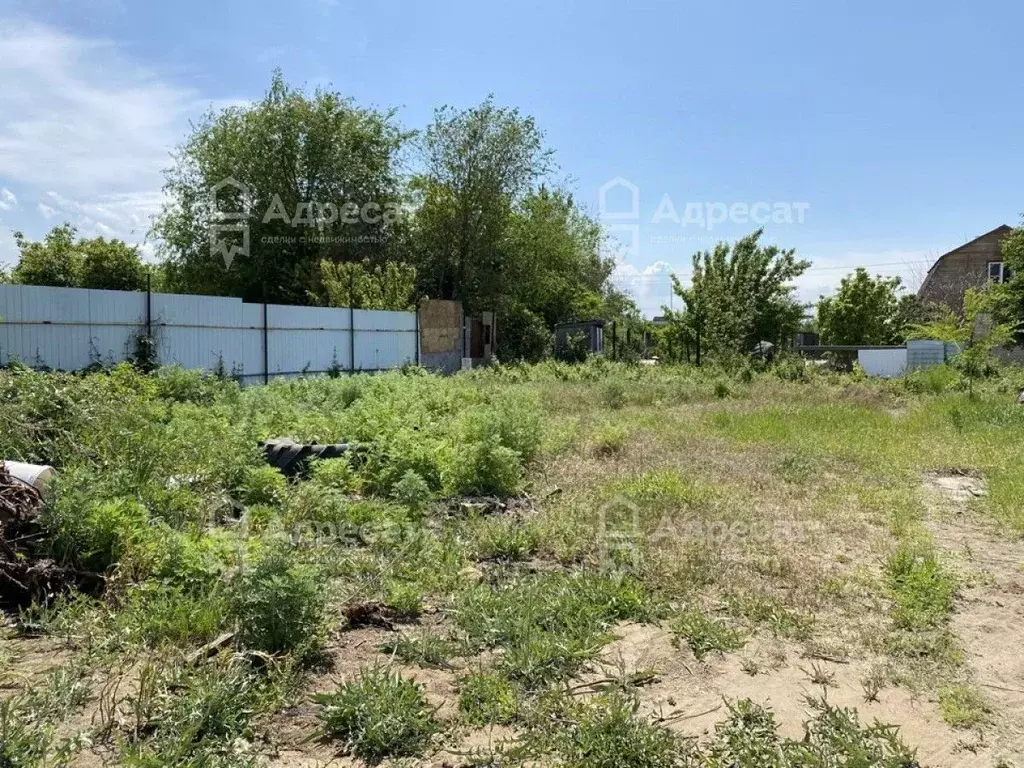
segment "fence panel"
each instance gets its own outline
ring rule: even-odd
[[[418,328],[416,313],[254,304],[247,304],[236,298],[164,294],[151,294],[139,293],[6,285],[0,287],[0,365],[18,359],[31,366],[76,371],[97,362],[111,364],[132,358],[137,337],[146,332],[148,316],[160,364],[224,372],[254,383],[268,376],[290,376],[334,370],[382,370],[417,360]]]

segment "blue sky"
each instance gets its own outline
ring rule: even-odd
[[[161,170],[192,119],[210,107],[258,99],[278,65],[292,84],[329,84],[365,105],[396,106],[406,128],[422,128],[437,105],[468,106],[493,93],[497,101],[534,115],[557,152],[560,174],[594,215],[601,215],[600,190],[611,179],[625,179],[639,190],[637,217],[624,185],[609,194],[603,212],[620,245],[617,277],[651,315],[669,300],[668,271],[687,273],[692,252],[755,229],[743,206],[782,213],[766,225],[766,237],[815,262],[798,286],[808,302],[831,290],[846,271],[859,263],[917,284],[933,257],[1002,223],[1016,223],[1024,207],[1024,106],[1020,44],[1024,8],[1017,2],[736,2],[462,2],[359,4],[338,0],[155,3],[124,0],[0,0],[0,262],[15,259],[11,228],[36,237],[66,218],[83,231],[141,242],[161,201]],[[665,208],[666,195],[680,220],[690,211],[738,211],[733,221],[680,224]]]

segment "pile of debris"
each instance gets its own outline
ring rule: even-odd
[[[59,566],[51,559],[34,557],[43,535],[39,522],[42,500],[40,492],[33,486],[13,476],[0,461],[0,606],[18,608],[26,606],[32,602],[43,602],[70,588],[75,588],[90,592],[98,592],[103,586],[102,576]]]

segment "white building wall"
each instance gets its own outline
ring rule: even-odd
[[[858,350],[858,363],[868,375],[890,378],[902,376],[907,367],[907,349],[864,349]]]

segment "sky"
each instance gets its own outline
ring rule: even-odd
[[[292,85],[330,86],[365,106],[396,107],[404,128],[423,128],[438,105],[470,106],[493,94],[496,101],[535,116],[560,164],[556,176],[608,230],[618,283],[631,292],[649,317],[673,301],[668,274],[689,275],[692,253],[746,235],[763,223],[765,241],[794,249],[813,266],[797,283],[801,299],[810,303],[834,290],[842,276],[859,265],[917,286],[935,257],[1004,223],[1017,224],[1024,209],[1024,106],[1020,44],[1024,7],[1018,0],[909,1],[705,2],[471,2],[464,0],[359,4],[345,0],[175,0],[0,0],[0,263],[17,261],[12,230],[36,239],[57,223],[70,220],[85,236],[102,235],[140,244],[151,259],[150,219],[162,206],[162,172],[193,121],[208,110],[260,99],[277,67]]]

